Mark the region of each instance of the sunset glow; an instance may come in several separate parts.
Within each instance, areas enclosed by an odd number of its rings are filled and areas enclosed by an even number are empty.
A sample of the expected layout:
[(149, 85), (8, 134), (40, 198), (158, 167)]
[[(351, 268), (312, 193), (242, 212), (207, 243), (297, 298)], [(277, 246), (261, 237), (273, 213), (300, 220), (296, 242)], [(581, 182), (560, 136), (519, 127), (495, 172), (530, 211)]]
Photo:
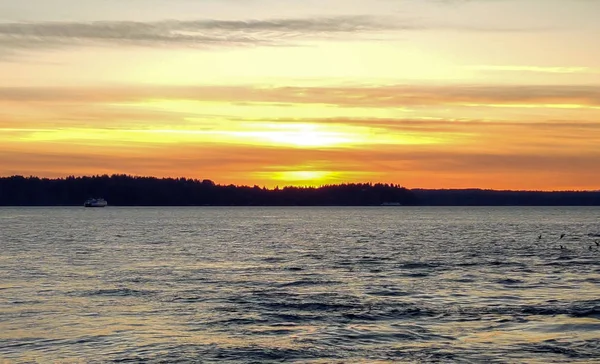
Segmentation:
[(282, 181), (283, 183), (287, 183), (291, 182), (294, 184), (300, 184), (304, 183), (303, 186), (310, 186), (317, 187), (329, 181), (333, 181), (336, 173), (327, 171), (284, 171), (282, 172), (275, 172), (272, 174), (272, 178), (277, 181)]
[[(600, 48), (596, 46), (600, 26), (594, 14), (600, 14), (600, 2), (559, 0), (447, 1), (374, 1), (367, 3), (334, 0), (280, 3), (267, 0), (253, 2), (161, 0), (121, 2), (60, 0), (60, 7), (38, 0), (0, 4), (0, 174), (52, 177), (113, 173), (210, 179), (222, 184), (318, 186), (324, 184), (350, 182), (390, 182), (413, 188), (576, 189), (600, 189)], [(60, 9), (70, 9), (68, 18)]]

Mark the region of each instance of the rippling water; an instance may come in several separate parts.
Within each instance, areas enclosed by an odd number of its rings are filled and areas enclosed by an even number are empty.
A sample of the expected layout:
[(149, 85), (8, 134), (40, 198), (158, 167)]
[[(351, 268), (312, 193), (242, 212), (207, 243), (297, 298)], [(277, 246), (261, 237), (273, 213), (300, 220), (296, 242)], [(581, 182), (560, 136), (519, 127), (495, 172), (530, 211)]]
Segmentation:
[(223, 361), (255, 363), (290, 361), (319, 363), (340, 362), (503, 362), (552, 363), (600, 362), (600, 253), (593, 240), (600, 240), (600, 208), (427, 208), (397, 207), (355, 208), (108, 208), (102, 209), (66, 208), (0, 208), (0, 362), (206, 362)]

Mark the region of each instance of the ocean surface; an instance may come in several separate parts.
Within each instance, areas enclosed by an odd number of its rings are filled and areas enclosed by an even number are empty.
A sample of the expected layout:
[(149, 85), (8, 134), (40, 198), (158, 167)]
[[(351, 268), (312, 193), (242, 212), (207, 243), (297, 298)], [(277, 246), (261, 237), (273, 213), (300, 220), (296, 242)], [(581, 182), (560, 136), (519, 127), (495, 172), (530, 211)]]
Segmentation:
[(217, 207), (185, 208), (118, 208), (90, 209), (71, 207), (67, 208), (0, 208), (0, 362), (81, 363), (133, 363), (218, 362), (259, 363), (283, 362), (330, 363), (600, 363), (600, 252), (593, 240), (600, 241), (600, 208), (472, 207), (267, 208)]

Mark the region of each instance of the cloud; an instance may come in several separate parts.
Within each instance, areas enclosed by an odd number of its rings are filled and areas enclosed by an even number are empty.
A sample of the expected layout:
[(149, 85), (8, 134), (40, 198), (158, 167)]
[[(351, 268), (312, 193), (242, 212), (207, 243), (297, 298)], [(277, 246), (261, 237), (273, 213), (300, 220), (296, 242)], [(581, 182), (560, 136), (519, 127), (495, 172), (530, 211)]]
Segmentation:
[(530, 121), (525, 120), (519, 121), (492, 121), (476, 119), (447, 119), (439, 118), (435, 119), (429, 118), (338, 118), (310, 119), (302, 118), (297, 120), (283, 119), (260, 119), (267, 121), (289, 123), (300, 122), (313, 124), (325, 124), (330, 125), (339, 124), (343, 125), (376, 128), (395, 133), (417, 132), (422, 133), (479, 133), (483, 134), (488, 133), (493, 129), (503, 129), (504, 132), (535, 133), (539, 135), (554, 132), (558, 136), (566, 136), (569, 132), (577, 131), (580, 137), (590, 137), (590, 133), (597, 133), (600, 139), (600, 123), (580, 121), (562, 120)]
[[(257, 146), (239, 146), (182, 144), (175, 148), (168, 146), (157, 146), (142, 153), (133, 153), (125, 147), (108, 149), (104, 146), (83, 149), (71, 148), (57, 148), (47, 149), (30, 145), (14, 150), (2, 150), (0, 157), (0, 175), (23, 174), (27, 175), (64, 176), (71, 174), (128, 173), (159, 176), (210, 178), (221, 183), (263, 183), (274, 184), (267, 173), (279, 170), (292, 170), (300, 165), (309, 170), (313, 166), (322, 170), (358, 175), (353, 180), (365, 182), (373, 179), (360, 174), (365, 172), (379, 174), (378, 180), (399, 183), (412, 187), (452, 187), (539, 188), (564, 187), (598, 188), (592, 184), (600, 177), (596, 164), (600, 156), (597, 152), (584, 154), (554, 153), (543, 154), (527, 151), (485, 151), (469, 152), (456, 148), (434, 149), (418, 149), (402, 146), (391, 146), (385, 149), (366, 146), (361, 149), (329, 150), (299, 150), (291, 148), (272, 148)], [(256, 178), (256, 171), (265, 175), (263, 180)]]
[(250, 20), (224, 20), (206, 19), (185, 21), (179, 20), (170, 20), (150, 22), (128, 21), (60, 22), (42, 22), (0, 23), (0, 48), (18, 50), (45, 49), (69, 46), (118, 45), (192, 47), (196, 48), (217, 47), (263, 46), (297, 45), (301, 40), (320, 39), (340, 39), (351, 40), (370, 35), (368, 39), (373, 40), (373, 33), (424, 30), (448, 30), (486, 32), (527, 31), (532, 29), (515, 28), (481, 27), (476, 26), (420, 23), (418, 20), (366, 15), (364, 16), (335, 16), (329, 17)]
[(327, 145), (325, 149), (369, 147), (373, 149), (385, 149), (402, 145), (435, 148), (467, 146), (473, 151), (494, 151), (501, 154), (513, 151), (536, 151), (543, 154), (569, 151), (577, 154), (595, 152), (600, 141), (600, 123), (575, 120), (501, 120), (425, 118), (358, 118), (344, 117), (322, 118), (246, 118), (237, 116), (219, 117), (184, 118), (177, 113), (154, 116), (146, 110), (123, 113), (108, 109), (104, 112), (96, 111), (91, 119), (78, 114), (60, 113), (37, 118), (26, 115), (20, 120), (0, 117), (0, 130), (5, 142), (28, 141), (32, 142), (59, 141), (73, 146), (98, 142), (109, 149), (115, 144), (141, 145), (178, 144), (193, 142), (200, 144), (247, 145), (293, 146), (303, 150), (314, 149), (318, 144), (302, 143), (303, 138), (343, 138), (347, 143)]
[(594, 73), (595, 74), (600, 73), (599, 69), (587, 67), (563, 67), (557, 66), (553, 67), (549, 66), (533, 66), (489, 65), (477, 65), (468, 67), (471, 69), (480, 71), (503, 72), (525, 72), (540, 73), (563, 74), (575, 74), (579, 73), (586, 74)]
[(340, 17), (320, 18), (258, 20), (237, 21), (229, 20), (203, 20), (187, 21), (171, 20), (156, 22), (111, 21), (83, 22), (56, 22), (10, 23), (0, 24), (0, 45), (12, 48), (30, 48), (53, 47), (69, 45), (95, 45), (118, 44), (152, 46), (157, 45), (174, 45), (200, 47), (213, 46), (279, 45), (288, 44), (295, 39), (370, 32), (407, 28), (387, 19), (365, 16), (338, 16)]
[(596, 108), (600, 107), (600, 86), (538, 85), (460, 85), (438, 86), (394, 85), (390, 86), (346, 87), (263, 87), (241, 86), (186, 86), (98, 88), (24, 87), (0, 87), (0, 100), (15, 102), (66, 102), (111, 103), (157, 100), (180, 100), (237, 103), (310, 104), (320, 104), (346, 107), (379, 108), (396, 107), (414, 107), (444, 105), (469, 106), (515, 106), (566, 107), (583, 107)]

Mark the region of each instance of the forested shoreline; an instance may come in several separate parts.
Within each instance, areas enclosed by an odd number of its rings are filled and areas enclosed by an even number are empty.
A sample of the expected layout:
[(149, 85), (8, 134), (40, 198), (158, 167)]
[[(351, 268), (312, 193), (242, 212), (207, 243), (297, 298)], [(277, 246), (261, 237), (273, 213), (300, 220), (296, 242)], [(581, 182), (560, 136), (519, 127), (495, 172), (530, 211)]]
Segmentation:
[(255, 186), (220, 185), (206, 179), (140, 177), (124, 175), (77, 177), (73, 176), (55, 179), (17, 176), (5, 177), (0, 178), (0, 206), (81, 206), (86, 199), (93, 197), (101, 197), (107, 200), (110, 206), (379, 206), (383, 204), (410, 206), (518, 206), (600, 206), (600, 191), (564, 191), (552, 192), (530, 191), (499, 191), (476, 189), (457, 190), (431, 189), (408, 189), (397, 184), (369, 183), (350, 183), (317, 187), (287, 187), (271, 189)]

